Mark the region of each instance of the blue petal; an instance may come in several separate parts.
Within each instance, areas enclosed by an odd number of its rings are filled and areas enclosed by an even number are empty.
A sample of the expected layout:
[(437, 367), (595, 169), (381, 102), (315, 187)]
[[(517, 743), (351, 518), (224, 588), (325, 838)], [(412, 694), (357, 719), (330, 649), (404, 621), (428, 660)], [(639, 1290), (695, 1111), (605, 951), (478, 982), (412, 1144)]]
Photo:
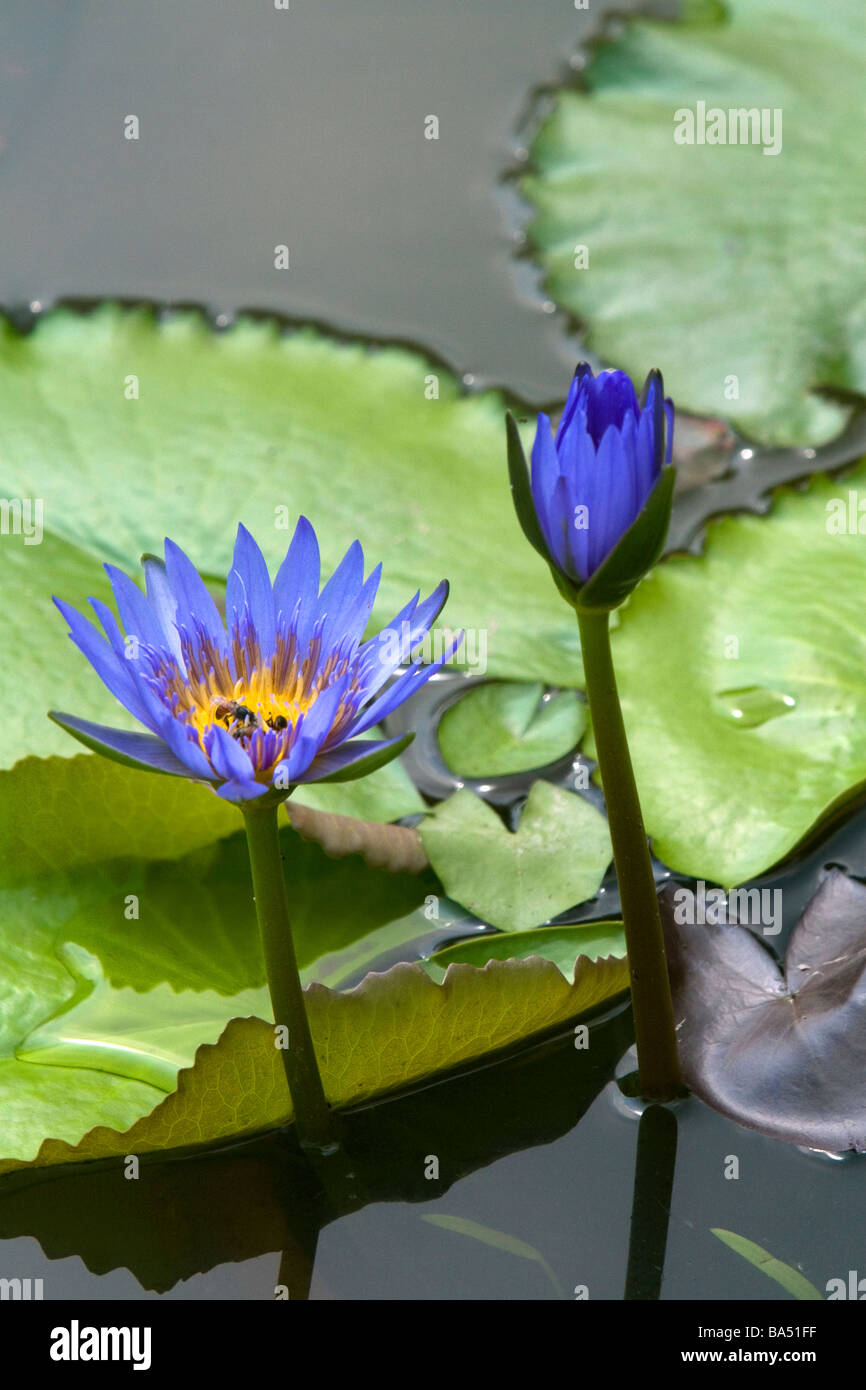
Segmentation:
[(656, 369), (648, 374), (642, 394), (642, 410), (651, 416), (654, 460), (654, 476), (657, 476), (661, 468), (664, 456), (664, 390), (661, 374)]
[(569, 391), (556, 436), (556, 443), (557, 451), (570, 426), (579, 402), (585, 414), (588, 394), (593, 388), (595, 379), (591, 367), (586, 363), (580, 363), (576, 369)]
[(673, 401), (669, 398), (665, 398), (663, 403), (666, 422), (666, 441), (664, 463), (666, 465), (670, 463), (672, 458), (672, 453), (674, 433), (674, 408)]
[(155, 556), (146, 556), (143, 562), (148, 600), (163, 634), (163, 643), (171, 652), (184, 674), (186, 670), (182, 654), (181, 645), (175, 620), (177, 603), (169, 582), (164, 561)]
[(166, 711), (163, 705), (160, 711), (161, 716), (157, 730), (179, 759), (190, 769), (195, 777), (211, 780), (213, 775), (211, 766), (202, 749), (195, 731), (190, 727)]
[(118, 760), (135, 765), (143, 769), (192, 779), (196, 775), (176, 757), (162, 740), (150, 734), (124, 731), (88, 721), (64, 713), (52, 712), (49, 717), (94, 751), (117, 756)]
[(447, 581), (442, 581), (426, 600), (419, 604), (417, 592), (389, 624), (360, 648), (355, 668), (357, 686), (364, 701), (377, 692), (394, 673), (399, 666), (409, 664), (411, 652), (425, 637), (441, 611), (448, 597), (449, 587)]
[(531, 469), (530, 484), (535, 509), (540, 521), (543, 516), (549, 523), (549, 507), (560, 471), (560, 464), (556, 447), (554, 443), (549, 417), (541, 411), (538, 416), (536, 432), (531, 452)]
[(166, 574), (177, 604), (175, 619), (178, 626), (192, 635), (200, 627), (216, 650), (223, 655), (227, 654), (228, 646), (225, 628), (215, 603), (194, 565), (180, 548), (170, 539), (165, 540)]
[(573, 511), (570, 500), (569, 480), (563, 475), (558, 476), (546, 517), (539, 514), (539, 521), (544, 537), (552, 558), (560, 569), (567, 573), (569, 568), (568, 534), (573, 522)]
[(366, 708), (346, 731), (346, 738), (355, 737), (381, 721), (396, 708), (407, 700), (431, 678), (455, 653), (463, 641), (464, 635), (462, 631), (436, 661), (424, 666), (418, 661), (404, 673), (399, 676), (389, 688)]
[(232, 567), (227, 577), (226, 596), (226, 610), (227, 624), (236, 634), (243, 625), (246, 613), (258, 642), (259, 649), (265, 662), (269, 663), (275, 652), (276, 634), (274, 597), (266, 563), (259, 547), (250, 533), (243, 525), (239, 525), (234, 552)]
[(299, 780), (305, 783), (316, 781), (332, 775), (370, 756), (403, 741), (404, 735), (399, 735), (393, 738), (384, 740), (354, 739), (329, 752), (322, 753), (313, 760), (306, 772)]
[(292, 541), (275, 579), (273, 589), (275, 611), (282, 626), (287, 626), (299, 610), (300, 619), (299, 640), (306, 644), (316, 617), (320, 575), (320, 559), (318, 545), (314, 529), (306, 517), (300, 516)]
[(127, 649), (124, 640), (124, 636), (111, 609), (100, 600), (90, 596), (89, 601), (100, 622), (114, 652), (121, 659), (126, 659)]
[(644, 410), (639, 423), (635, 447), (635, 473), (637, 484), (638, 507), (640, 508), (648, 496), (658, 476), (654, 418), (651, 410)]
[(138, 587), (124, 572), (110, 564), (105, 564), (104, 568), (110, 581), (126, 636), (134, 635), (143, 643), (158, 650), (164, 646), (164, 637), (161, 625), (147, 600)]
[(228, 781), (246, 782), (252, 780), (252, 765), (248, 756), (239, 743), (221, 725), (210, 725), (205, 735), (205, 748), (212, 767), (220, 777)]
[(637, 396), (631, 378), (624, 371), (615, 370), (602, 373), (595, 381), (589, 420), (590, 431), (597, 445), (611, 426), (620, 430), (627, 415), (631, 413), (637, 416), (639, 409)]
[(595, 495), (595, 511), (590, 513), (589, 546), (589, 572), (594, 574), (633, 519), (632, 503), (633, 475), (624, 451), (621, 433), (611, 425), (604, 435), (598, 449)]
[(343, 631), (333, 633), (328, 640), (331, 648), (349, 643), (354, 646), (360, 640), (366, 628), (375, 603), (383, 568), (380, 562), (366, 580), (346, 619)]
[(126, 709), (150, 728), (154, 725), (126, 662), (115, 651), (90, 622), (69, 605), (55, 597), (53, 601), (69, 625), (71, 639), (92, 665), (105, 685)]
[(216, 789), (218, 796), (227, 801), (234, 803), (255, 799), (265, 794), (269, 789), (266, 785), (251, 779), (233, 779), (225, 782)]
[(364, 560), (361, 544), (357, 540), (352, 543), (335, 571), (324, 587), (319, 599), (319, 620), (324, 619), (323, 630), (323, 646), (326, 651), (332, 646), (334, 637), (340, 633), (348, 620), (363, 584)]

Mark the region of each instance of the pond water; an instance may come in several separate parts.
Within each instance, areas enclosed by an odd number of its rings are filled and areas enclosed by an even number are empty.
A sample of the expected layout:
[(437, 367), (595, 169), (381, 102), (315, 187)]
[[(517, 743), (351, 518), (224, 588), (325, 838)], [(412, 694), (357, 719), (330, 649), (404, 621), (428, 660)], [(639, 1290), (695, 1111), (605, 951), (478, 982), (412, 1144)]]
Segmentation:
[[(501, 172), (517, 163), (532, 88), (562, 79), (578, 44), (610, 6), (528, 5), (522, 0), (441, 0), (436, 4), (326, 0), (281, 12), (225, 1), (159, 0), (137, 7), (10, 1), (0, 32), (0, 301), (15, 311), (62, 296), (200, 303), (229, 317), (242, 307), (272, 309), (344, 332), (408, 340), (441, 357), (475, 388), (494, 382), (533, 404), (560, 398), (578, 349), (518, 252), (521, 214)], [(325, 1174), (328, 1195), (295, 1154), (291, 1138), (277, 1135), (203, 1156), (143, 1163), (141, 1183), (120, 1184), (114, 1166), (7, 1180), (0, 1191), (0, 1267), (44, 1278), (45, 1298), (269, 1298), (282, 1282), (293, 1297), (345, 1299), (551, 1299), (586, 1285), (591, 1299), (623, 1297), (638, 1125), (612, 1077), (631, 1040), (628, 1009), (621, 1007), (593, 1025), (589, 1055), (576, 1051), (571, 1031), (502, 1062), (355, 1114), (349, 1122), (355, 1169)], [(731, 1229), (805, 1272), (818, 1287), (862, 1263), (863, 1159), (806, 1154), (731, 1123), (693, 1098), (676, 1107), (678, 1142), (662, 1293), (664, 1299), (776, 1299), (780, 1288), (716, 1239), (712, 1227)], [(692, 544), (707, 516), (731, 506), (760, 506), (764, 488), (818, 466), (805, 451), (775, 451), (747, 470), (737, 452), (723, 481), (688, 493), (677, 505), (671, 544)], [(785, 885), (785, 925), (779, 949), (828, 862), (866, 876), (866, 813), (859, 810), (762, 886)], [(497, 1248), (438, 1221), (442, 1216), (481, 1223), (537, 1253)], [(837, 467), (863, 451), (862, 425), (818, 460)], [(442, 796), (442, 768), (425, 764), (421, 739), (413, 771), (422, 789)], [(615, 884), (608, 880), (600, 899), (565, 917), (575, 921), (616, 911)], [(493, 788), (490, 799), (514, 815), (523, 785), (520, 778)], [(434, 749), (435, 699), (411, 711)], [(290, 270), (272, 266), (276, 243), (290, 246)], [(140, 140), (121, 138), (128, 113), (140, 117)], [(424, 141), (424, 119), (439, 117), (440, 140)], [(429, 1155), (439, 1157), (439, 1179), (424, 1177)], [(725, 1178), (733, 1155), (740, 1177)]]

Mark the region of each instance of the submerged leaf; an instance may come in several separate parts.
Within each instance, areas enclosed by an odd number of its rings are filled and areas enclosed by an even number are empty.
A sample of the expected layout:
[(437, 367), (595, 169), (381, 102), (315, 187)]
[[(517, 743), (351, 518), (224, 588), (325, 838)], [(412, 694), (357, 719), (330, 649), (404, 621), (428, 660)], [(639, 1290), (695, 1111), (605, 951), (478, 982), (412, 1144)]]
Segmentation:
[(687, 915), (679, 890), (668, 886), (660, 897), (678, 1033), (678, 1045), (684, 1080), (701, 1099), (739, 1123), (795, 1144), (828, 1151), (866, 1150), (866, 887), (834, 869), (810, 901), (790, 938), (783, 973), (768, 949), (744, 926), (692, 925), (677, 919)]
[(823, 1301), (823, 1295), (800, 1271), (774, 1257), (759, 1245), (744, 1237), (722, 1228), (712, 1228), (712, 1233), (726, 1245), (784, 1288), (796, 1299), (802, 1301)]
[(550, 1281), (558, 1298), (565, 1298), (565, 1291), (550, 1264), (540, 1251), (526, 1242), (496, 1229), (470, 1219), (449, 1214), (430, 1213), (422, 1215), (421, 1219), (442, 1229), (474, 1239), (495, 1249), (539, 1264)]

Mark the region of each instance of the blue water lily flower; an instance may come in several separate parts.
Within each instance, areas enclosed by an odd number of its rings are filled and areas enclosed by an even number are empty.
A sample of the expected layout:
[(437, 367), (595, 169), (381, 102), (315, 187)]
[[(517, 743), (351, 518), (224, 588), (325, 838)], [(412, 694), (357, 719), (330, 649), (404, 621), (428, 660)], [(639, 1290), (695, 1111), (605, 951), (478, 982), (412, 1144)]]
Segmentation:
[(455, 651), (461, 636), (433, 663), (400, 669), (431, 628), (448, 595), (444, 580), (424, 602), (417, 593), (386, 628), (365, 643), (362, 638), (377, 594), (381, 565), (365, 581), (363, 551), (356, 540), (319, 593), (320, 559), (314, 528), (301, 516), (287, 554), (272, 584), (261, 550), (247, 530), (240, 525), (226, 588), (226, 622), (194, 565), (175, 543), (165, 541), (165, 561), (145, 557), (146, 596), (122, 571), (106, 564), (123, 629), (105, 603), (89, 599), (106, 635), (62, 600), (54, 600), (70, 627), (70, 635), (112, 693), (149, 732), (126, 732), (55, 712), (50, 716), (88, 747), (128, 764), (211, 783), (222, 797), (240, 803), (269, 793), (282, 800), (297, 783), (354, 779), (399, 755), (411, 737), (375, 741), (360, 737), (413, 695)]
[[(670, 469), (674, 418), (673, 403), (665, 397), (661, 374), (655, 370), (648, 375), (640, 400), (628, 375), (616, 369), (595, 375), (586, 363), (577, 368), (555, 438), (548, 415), (540, 412), (532, 451), (529, 485), (516, 425), (509, 423), (509, 455), (514, 499), (526, 536), (551, 565), (560, 587), (572, 601), (599, 571), (645, 511), (652, 494), (659, 493), (653, 512), (658, 511), (650, 535), (628, 561), (630, 588), (655, 559), (656, 540), (666, 532), (673, 476)], [(625, 597), (620, 583), (618, 601)]]

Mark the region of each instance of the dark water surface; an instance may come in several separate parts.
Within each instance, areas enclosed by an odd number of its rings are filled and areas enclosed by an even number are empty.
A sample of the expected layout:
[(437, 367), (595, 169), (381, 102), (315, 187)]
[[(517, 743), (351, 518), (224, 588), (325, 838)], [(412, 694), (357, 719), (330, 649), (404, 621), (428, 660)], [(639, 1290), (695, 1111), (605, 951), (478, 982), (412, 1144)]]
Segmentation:
[[(202, 303), (231, 314), (241, 307), (267, 308), (361, 334), (410, 339), (443, 356), (458, 371), (544, 401), (560, 397), (574, 363), (556, 315), (546, 312), (530, 266), (514, 267), (517, 220), (512, 199), (500, 186), (501, 175), (519, 159), (518, 131), (534, 87), (561, 80), (580, 41), (612, 6), (605, 2), (577, 12), (571, 0), (364, 0), (292, 0), (288, 12), (235, 0), (148, 0), (147, 4), (106, 5), (96, 0), (5, 0), (0, 21), (0, 301), (7, 307), (64, 296), (137, 298)], [(274, 246), (289, 246), (289, 270), (274, 269)], [(126, 116), (139, 117), (139, 140), (124, 139)], [(424, 139), (425, 117), (439, 118), (439, 140)]]
[[(11, 309), (66, 296), (204, 303), (216, 313), (254, 306), (372, 336), (405, 338), (441, 355), (457, 370), (539, 402), (560, 398), (576, 354), (559, 315), (548, 312), (530, 266), (514, 261), (520, 217), (500, 174), (514, 162), (532, 87), (561, 79), (579, 42), (609, 5), (576, 12), (571, 0), (402, 0), (294, 0), (288, 13), (228, 0), (151, 0), (147, 5), (6, 1), (0, 23), (0, 301)], [(44, 1279), (45, 1298), (190, 1298), (269, 1299), (278, 1281), (302, 1294), (310, 1212), (323, 1217), (309, 1293), (313, 1298), (548, 1299), (587, 1285), (591, 1299), (623, 1297), (638, 1124), (609, 1079), (630, 1041), (628, 1011), (593, 1027), (590, 1067), (568, 1033), (519, 1057), (354, 1117), (360, 1171), (326, 1212), (320, 1192), (279, 1135), (202, 1158), (143, 1163), (139, 1183), (123, 1183), (116, 1166), (5, 1183), (0, 1194), (0, 1274)], [(818, 1287), (863, 1265), (863, 1159), (812, 1156), (744, 1130), (691, 1099), (678, 1108), (679, 1140), (663, 1298), (775, 1299), (782, 1290), (715, 1239), (711, 1227), (729, 1227), (803, 1270)], [(827, 862), (841, 863), (866, 876), (866, 812), (809, 850), (786, 875), (762, 880), (785, 885), (786, 936)], [(697, 492), (678, 506), (674, 543), (688, 544), (704, 517), (725, 506), (760, 505), (760, 489), (735, 466), (716, 492)], [(542, 1261), (499, 1250), (422, 1219), (443, 1214), (482, 1223), (534, 1247)], [(817, 465), (800, 453), (774, 451), (765, 476), (774, 482), (799, 476)], [(826, 460), (835, 467), (863, 448), (859, 433)], [(274, 270), (273, 247), (290, 246), (290, 270)], [(439, 141), (424, 141), (424, 120), (433, 113), (440, 121)], [(427, 1154), (440, 1159), (439, 1183), (422, 1176)], [(140, 140), (122, 138), (128, 114), (140, 118)], [(575, 917), (612, 909), (615, 885), (604, 899)], [(737, 1181), (723, 1177), (731, 1155), (741, 1162)], [(514, 808), (520, 788), (509, 787), (499, 803)]]

